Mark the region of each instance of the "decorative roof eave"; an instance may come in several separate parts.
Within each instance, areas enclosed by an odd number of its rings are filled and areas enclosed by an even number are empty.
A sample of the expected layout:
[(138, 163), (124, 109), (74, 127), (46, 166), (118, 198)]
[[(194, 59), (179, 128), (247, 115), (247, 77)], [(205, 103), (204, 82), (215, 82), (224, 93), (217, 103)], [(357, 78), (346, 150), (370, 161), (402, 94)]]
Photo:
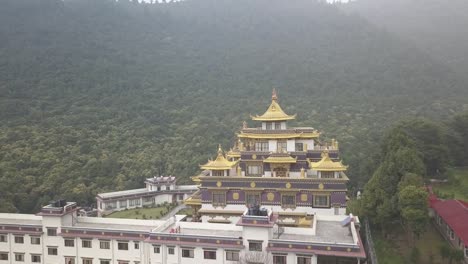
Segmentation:
[(273, 134), (253, 133), (242, 133), (242, 132), (238, 134), (239, 139), (240, 138), (263, 139), (282, 139), (303, 138), (317, 138), (321, 135), (320, 134), (319, 132), (309, 133), (301, 133), (281, 134)]
[(309, 160), (308, 161), (312, 169), (318, 171), (346, 171), (348, 167), (348, 166), (343, 165), (341, 161), (334, 161), (329, 157), (328, 150), (324, 150), (322, 153), (322, 158), (321, 160), (317, 162), (313, 162)]
[(187, 198), (185, 201), (184, 199), (184, 204), (187, 205), (201, 205), (202, 201), (201, 203), (201, 199), (197, 199), (192, 197)]
[(255, 121), (282, 121), (293, 120), (296, 118), (297, 114), (291, 115), (287, 115), (280, 117), (270, 117), (266, 116), (266, 112), (264, 115), (260, 116), (257, 115), (255, 116), (250, 115), (251, 119)]
[(297, 162), (297, 158), (294, 158), (290, 156), (280, 157), (273, 157), (271, 156), (264, 160), (263, 161), (263, 162), (268, 163), (295, 163)]

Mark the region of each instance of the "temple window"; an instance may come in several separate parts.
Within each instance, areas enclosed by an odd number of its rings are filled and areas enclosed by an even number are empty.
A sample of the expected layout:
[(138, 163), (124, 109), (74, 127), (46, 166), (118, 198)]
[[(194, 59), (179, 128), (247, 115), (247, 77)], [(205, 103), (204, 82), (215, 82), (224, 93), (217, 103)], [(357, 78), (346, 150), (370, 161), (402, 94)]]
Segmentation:
[(297, 264), (309, 264), (313, 263), (311, 261), (311, 257), (309, 256), (298, 256), (297, 259)]
[(273, 255), (273, 264), (284, 264), (288, 263), (286, 261), (286, 256), (284, 255)]
[(128, 242), (118, 242), (118, 250), (128, 250)]
[(170, 255), (174, 255), (175, 253), (175, 248), (173, 247), (168, 247), (168, 254)]
[(153, 245), (153, 252), (156, 254), (160, 254), (160, 246), (158, 245)]
[(261, 176), (262, 174), (262, 166), (260, 165), (255, 164), (253, 165), (249, 165), (247, 166), (247, 170), (248, 176)]
[(275, 125), (275, 130), (280, 130), (281, 128), (281, 123), (280, 122), (276, 122)]
[(314, 201), (313, 203), (314, 207), (329, 207), (329, 196), (327, 195), (314, 195)]
[(90, 240), (82, 240), (82, 248), (92, 248), (92, 241)]
[(48, 255), (58, 255), (58, 248), (56, 247), (48, 247)]
[(22, 236), (15, 236), (14, 239), (15, 243), (18, 244), (24, 244), (24, 237)]
[(246, 196), (246, 204), (249, 205), (260, 205), (260, 194), (254, 193), (247, 193)]
[(229, 261), (239, 261), (239, 251), (226, 251), (226, 260)]
[(74, 242), (76, 242), (72, 239), (65, 239), (64, 242), (65, 247), (74, 247)]
[(185, 248), (185, 250), (183, 247), (182, 252), (182, 257), (185, 258), (194, 258), (194, 249), (189, 249)]
[(296, 206), (296, 196), (294, 195), (282, 195), (281, 200), (281, 206), (284, 208), (295, 208)]
[(277, 151), (278, 153), (282, 153), (287, 151), (287, 142), (285, 141), (278, 141), (277, 144)]
[(321, 171), (320, 174), (320, 178), (335, 178), (334, 176), (334, 172), (332, 171)]
[(255, 151), (266, 152), (270, 151), (269, 150), (269, 143), (267, 142), (256, 142), (255, 145)]
[(100, 242), (99, 240), (99, 248), (102, 249), (110, 249), (110, 241), (105, 240), (101, 240)]
[(264, 241), (260, 241), (252, 240), (253, 241), (249, 241), (249, 251), (262, 251), (262, 242)]
[(36, 263), (40, 263), (41, 261), (41, 255), (31, 255), (31, 262)]
[(31, 243), (32, 244), (37, 245), (41, 244), (40, 243), (41, 238), (40, 237), (32, 236), (30, 237)]
[(213, 250), (204, 250), (204, 259), (210, 259), (215, 260), (216, 258), (216, 249), (211, 249)]
[(75, 264), (75, 257), (65, 257), (65, 264)]
[(24, 262), (25, 260), (24, 256), (26, 255), (23, 253), (15, 253), (15, 261), (20, 262)]
[(57, 229), (55, 228), (47, 228), (47, 236), (57, 236)]
[(266, 122), (266, 130), (272, 130), (272, 123), (270, 122)]
[(7, 242), (7, 236), (2, 234), (0, 234), (0, 242)]
[(224, 170), (212, 170), (212, 176), (224, 176)]
[(215, 206), (225, 206), (226, 204), (226, 194), (224, 193), (213, 193), (212, 205)]
[(303, 143), (295, 143), (295, 151), (304, 151), (304, 147)]

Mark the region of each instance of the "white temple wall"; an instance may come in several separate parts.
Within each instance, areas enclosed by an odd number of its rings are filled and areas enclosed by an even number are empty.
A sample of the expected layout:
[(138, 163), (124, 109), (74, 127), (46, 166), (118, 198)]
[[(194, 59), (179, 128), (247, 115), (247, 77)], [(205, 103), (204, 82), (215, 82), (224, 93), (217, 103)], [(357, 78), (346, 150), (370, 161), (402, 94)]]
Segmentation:
[(272, 152), (276, 152), (277, 150), (277, 140), (270, 140), (268, 141), (269, 143), (269, 151)]
[(296, 140), (294, 139), (289, 139), (291, 140), (287, 140), (287, 151), (289, 152), (293, 152), (297, 150), (295, 150), (295, 146)]

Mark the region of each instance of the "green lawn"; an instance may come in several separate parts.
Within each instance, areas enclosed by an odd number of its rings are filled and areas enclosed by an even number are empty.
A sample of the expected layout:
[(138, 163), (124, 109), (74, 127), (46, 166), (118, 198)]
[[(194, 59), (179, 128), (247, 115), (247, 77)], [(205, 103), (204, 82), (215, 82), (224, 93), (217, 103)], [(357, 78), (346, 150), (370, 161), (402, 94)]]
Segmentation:
[(468, 167), (462, 168), (453, 168), (448, 171), (448, 183), (437, 184), (433, 184), (433, 189), (436, 193), (441, 195), (443, 199), (443, 197), (459, 199), (463, 200), (468, 201)]
[[(115, 212), (108, 215), (105, 217), (112, 218), (118, 218), (139, 219), (159, 219), (160, 217), (168, 213), (168, 211), (166, 207), (162, 206), (163, 207), (147, 208), (141, 208), (126, 210)], [(161, 214), (162, 211), (162, 215)]]
[[(394, 230), (393, 238), (388, 238), (384, 240), (377, 231), (373, 231), (376, 253), (380, 264), (408, 264), (413, 263), (410, 259), (411, 252), (413, 247), (408, 243), (405, 235), (402, 230)], [(425, 232), (418, 241), (416, 241), (415, 246), (420, 251), (420, 261), (414, 264), (421, 264), (442, 263), (442, 260), (440, 256), (439, 249), (442, 244), (447, 243), (431, 223)]]
[(183, 209), (182, 209), (175, 214), (183, 215), (186, 215), (191, 216), (193, 213), (191, 208), (185, 208)]

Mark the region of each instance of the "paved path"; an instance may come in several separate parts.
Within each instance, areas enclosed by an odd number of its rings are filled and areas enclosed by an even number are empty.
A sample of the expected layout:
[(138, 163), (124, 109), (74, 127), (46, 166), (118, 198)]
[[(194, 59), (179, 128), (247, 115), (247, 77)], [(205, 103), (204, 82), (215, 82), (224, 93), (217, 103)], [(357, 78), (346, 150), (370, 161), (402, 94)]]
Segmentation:
[(166, 220), (172, 217), (179, 211), (182, 209), (184, 209), (188, 207), (185, 204), (181, 204), (179, 205), (174, 208), (169, 212), (158, 220)]

